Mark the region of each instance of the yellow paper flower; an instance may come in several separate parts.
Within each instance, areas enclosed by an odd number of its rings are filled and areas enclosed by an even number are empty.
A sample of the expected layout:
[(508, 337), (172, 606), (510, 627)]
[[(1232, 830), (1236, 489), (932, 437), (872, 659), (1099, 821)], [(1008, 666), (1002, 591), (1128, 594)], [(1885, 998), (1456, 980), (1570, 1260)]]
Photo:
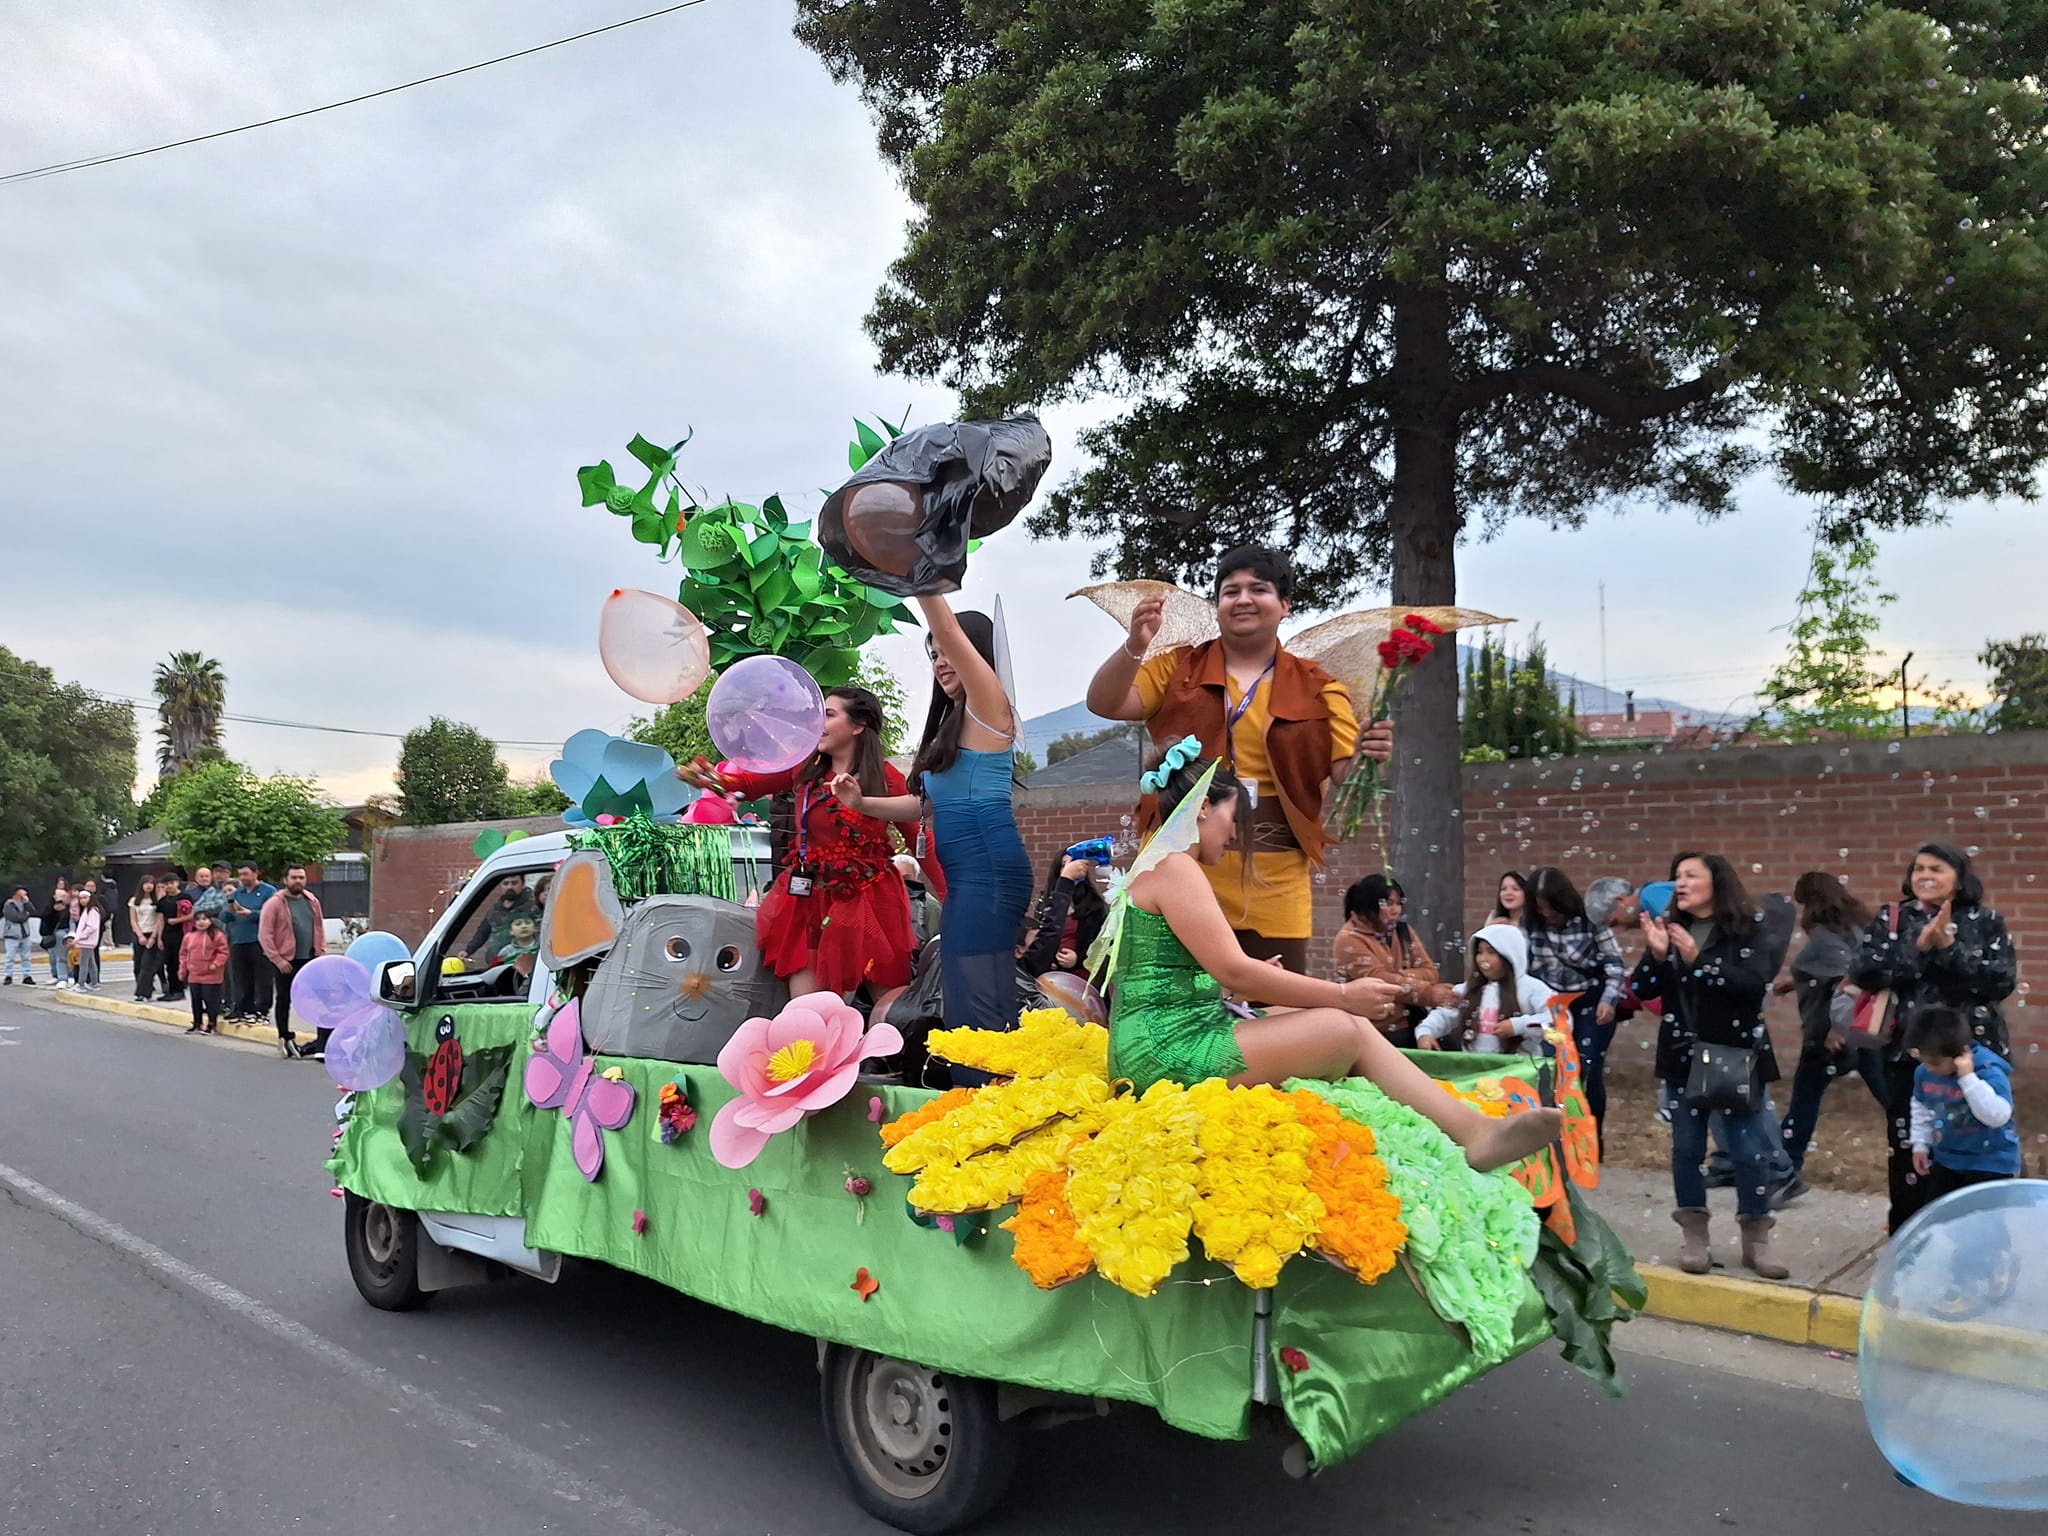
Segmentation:
[(1138, 1296), (1149, 1296), (1187, 1255), (1198, 1177), (1200, 1115), (1179, 1085), (1163, 1081), (1154, 1084), (1129, 1112), (1113, 1115), (1103, 1132), (1073, 1148), (1067, 1198), (1081, 1235), (1105, 1278)]
[(1232, 1088), (1218, 1078), (1188, 1088), (1188, 1101), (1201, 1117), (1198, 1141), (1201, 1157), (1192, 1229), (1209, 1256), (1229, 1265), (1242, 1283), (1255, 1289), (1275, 1285), (1282, 1265), (1313, 1238), (1324, 1216), (1324, 1202), (1310, 1186), (1310, 1160), (1316, 1141), (1314, 1132), (1301, 1123), (1292, 1097), (1266, 1086)]
[(926, 1213), (956, 1215), (992, 1210), (1022, 1199), (1033, 1175), (1065, 1169), (1071, 1148), (1099, 1130), (1105, 1116), (1091, 1113), (1070, 1119), (1062, 1117), (1019, 1138), (1014, 1144), (980, 1153), (962, 1162), (933, 1162), (922, 1169), (907, 1197), (912, 1205)]
[(1109, 1087), (1099, 1076), (1063, 1070), (1044, 1078), (1020, 1078), (981, 1089), (967, 1104), (911, 1132), (884, 1154), (884, 1165), (894, 1173), (911, 1173), (935, 1163), (961, 1163), (991, 1148), (1010, 1145), (1029, 1132), (1060, 1117), (1080, 1118), (1109, 1100)]
[(1102, 1026), (1082, 1024), (1060, 1008), (1025, 1011), (1015, 1031), (957, 1029), (933, 1031), (928, 1038), (928, 1051), (947, 1061), (1002, 1077), (1045, 1077), (1061, 1071), (1081, 1071), (1107, 1077), (1108, 1033)]
[(1399, 1201), (1389, 1188), (1387, 1170), (1376, 1154), (1371, 1128), (1343, 1117), (1332, 1105), (1306, 1090), (1291, 1095), (1300, 1122), (1315, 1140), (1310, 1156), (1309, 1188), (1319, 1197), (1325, 1213), (1314, 1239), (1316, 1249), (1366, 1284), (1389, 1272), (1408, 1239)]
[(1068, 1175), (1064, 1168), (1034, 1173), (1027, 1184), (1016, 1214), (1001, 1225), (1014, 1236), (1013, 1260), (1038, 1288), (1049, 1290), (1085, 1276), (1094, 1265), (1093, 1256), (1081, 1237), (1067, 1200)]

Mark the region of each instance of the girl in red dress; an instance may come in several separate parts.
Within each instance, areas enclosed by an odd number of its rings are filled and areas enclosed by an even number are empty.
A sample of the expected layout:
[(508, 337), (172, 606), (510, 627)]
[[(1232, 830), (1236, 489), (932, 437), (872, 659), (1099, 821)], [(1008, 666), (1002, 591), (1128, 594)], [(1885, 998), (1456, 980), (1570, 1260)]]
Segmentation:
[(915, 945), (907, 889), (895, 865), (887, 821), (848, 810), (830, 790), (830, 782), (841, 773), (857, 778), (863, 793), (879, 798), (907, 796), (905, 779), (883, 758), (883, 707), (872, 693), (856, 686), (828, 691), (818, 749), (802, 766), (776, 774), (752, 774), (725, 763), (714, 769), (701, 759), (680, 772), (690, 783), (717, 792), (734, 791), (746, 800), (793, 791), (797, 810), (796, 827), (780, 873), (756, 912), (757, 941), (764, 960), (787, 983), (792, 996), (821, 992), (849, 994), (866, 982), (874, 993), (908, 984)]

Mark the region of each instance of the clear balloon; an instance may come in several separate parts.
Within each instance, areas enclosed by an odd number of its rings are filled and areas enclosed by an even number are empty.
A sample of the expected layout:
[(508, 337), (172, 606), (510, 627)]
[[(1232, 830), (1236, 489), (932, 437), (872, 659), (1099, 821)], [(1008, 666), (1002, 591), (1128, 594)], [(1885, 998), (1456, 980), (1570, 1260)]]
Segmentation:
[(1107, 1009), (1103, 998), (1096, 988), (1083, 977), (1069, 972), (1055, 971), (1038, 976), (1036, 983), (1041, 994), (1054, 1005), (1063, 1009), (1083, 1024), (1107, 1025)]
[(411, 951), (401, 938), (388, 932), (372, 930), (363, 934), (350, 943), (344, 956), (364, 966), (373, 979), (381, 965), (411, 958)]
[(353, 1017), (329, 1036), (323, 1055), (326, 1068), (335, 1085), (350, 1091), (371, 1091), (395, 1079), (404, 1067), (407, 1043), (403, 1026), (396, 1013), (381, 1007)]
[(693, 694), (709, 674), (708, 642), (703, 625), (690, 611), (671, 599), (639, 589), (615, 589), (606, 600), (601, 613), (598, 645), (602, 663), (615, 684), (632, 697), (653, 704), (677, 703)]
[(1862, 1311), (1858, 1364), (1865, 1418), (1878, 1447), (1907, 1482), (1949, 1501), (1991, 1508), (2048, 1511), (2048, 1180), (2001, 1180), (1966, 1187), (1926, 1207), (1895, 1236), (1880, 1257)]
[(375, 999), (371, 973), (363, 964), (342, 954), (316, 957), (296, 973), (291, 984), (291, 1004), (296, 1023), (318, 1030), (337, 1030), (350, 1021), (382, 1009)]
[(737, 767), (751, 773), (777, 773), (798, 765), (816, 749), (824, 722), (823, 694), (811, 676), (794, 662), (780, 656), (762, 655), (743, 659), (723, 673), (713, 687), (706, 706), (706, 726), (719, 751)]

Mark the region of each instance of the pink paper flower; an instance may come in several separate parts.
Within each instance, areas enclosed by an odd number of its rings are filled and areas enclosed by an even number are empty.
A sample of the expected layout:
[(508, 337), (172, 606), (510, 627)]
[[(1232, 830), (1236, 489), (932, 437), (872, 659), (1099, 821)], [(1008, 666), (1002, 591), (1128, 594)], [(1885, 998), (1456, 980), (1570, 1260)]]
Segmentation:
[(765, 1198), (759, 1188), (751, 1188), (748, 1192), (748, 1206), (751, 1216), (760, 1217), (765, 1211)]
[(635, 1235), (644, 1234), (647, 1228), (647, 1219), (643, 1211), (636, 1209), (633, 1213), (631, 1221), (631, 1229)]
[(718, 1110), (709, 1129), (710, 1146), (717, 1161), (728, 1169), (751, 1165), (772, 1136), (791, 1128), (808, 1115), (839, 1102), (853, 1089), (862, 1059), (892, 1055), (904, 1047), (899, 1030), (885, 1023), (865, 1030), (862, 1014), (832, 994), (820, 993), (794, 998), (775, 1019), (748, 1018), (720, 1050), (717, 1067), (739, 1095)]

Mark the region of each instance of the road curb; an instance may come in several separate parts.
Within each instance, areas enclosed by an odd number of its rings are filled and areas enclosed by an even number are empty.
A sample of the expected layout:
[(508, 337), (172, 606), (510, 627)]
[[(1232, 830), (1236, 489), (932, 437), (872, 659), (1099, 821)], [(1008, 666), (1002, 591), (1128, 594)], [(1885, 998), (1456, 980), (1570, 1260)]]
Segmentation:
[[(191, 1021), (189, 1011), (124, 999), (82, 994), (74, 990), (53, 991), (47, 994), (52, 1002), (84, 1010), (119, 1015), (182, 1030), (189, 1028)], [(274, 1027), (269, 1025), (252, 1025), (222, 1020), (219, 1026), (219, 1036), (275, 1047), (277, 1036)], [(311, 1039), (310, 1035), (295, 1031), (295, 1038)]]
[(1731, 1276), (1696, 1275), (1663, 1266), (1643, 1265), (1638, 1267), (1649, 1289), (1646, 1315), (1853, 1355), (1857, 1352), (1861, 1307), (1859, 1298)]

